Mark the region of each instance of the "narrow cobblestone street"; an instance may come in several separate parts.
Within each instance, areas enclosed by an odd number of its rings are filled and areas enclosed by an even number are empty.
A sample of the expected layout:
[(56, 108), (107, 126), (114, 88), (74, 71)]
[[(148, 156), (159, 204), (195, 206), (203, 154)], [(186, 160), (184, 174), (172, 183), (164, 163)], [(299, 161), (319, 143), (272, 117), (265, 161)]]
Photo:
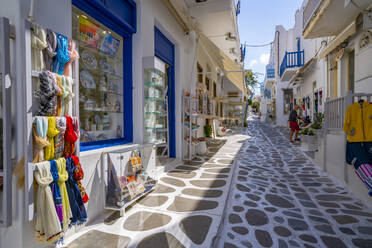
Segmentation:
[(230, 248), (239, 247), (277, 247), (281, 248), (290, 247), (372, 247), (372, 210), (355, 198), (342, 186), (323, 172), (300, 152), (298, 148), (292, 146), (280, 132), (273, 128), (257, 122), (251, 121), (247, 130), (248, 139), (236, 160), (236, 172), (232, 182), (234, 186), (229, 198), (223, 226), (223, 230), (218, 247)]
[(209, 146), (209, 153), (196, 159), (187, 165), (181, 164), (162, 176), (156, 190), (128, 210), (125, 217), (120, 218), (117, 211), (105, 220), (105, 224), (93, 225), (84, 232), (67, 247), (100, 247), (100, 243), (107, 247), (211, 247), (216, 246), (220, 248), (249, 247), (372, 247), (372, 211), (355, 198), (336, 181), (320, 170), (297, 148), (291, 145), (279, 130), (251, 119), (244, 134), (235, 134), (223, 139), (213, 141)]

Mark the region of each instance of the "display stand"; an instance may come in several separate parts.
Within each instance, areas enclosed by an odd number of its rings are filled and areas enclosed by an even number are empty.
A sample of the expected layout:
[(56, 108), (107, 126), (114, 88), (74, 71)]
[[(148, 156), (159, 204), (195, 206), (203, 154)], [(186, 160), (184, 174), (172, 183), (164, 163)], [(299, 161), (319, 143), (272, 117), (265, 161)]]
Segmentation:
[(168, 90), (166, 68), (168, 66), (156, 57), (147, 57), (143, 59), (144, 75), (144, 123), (145, 143), (155, 144), (157, 148), (157, 156), (166, 157), (169, 155), (169, 138), (168, 115)]
[(197, 111), (198, 105), (198, 100), (197, 96), (191, 94), (190, 91), (185, 91), (184, 89), (183, 94), (183, 100), (182, 98), (183, 106), (182, 105), (183, 113), (183, 125), (184, 153), (183, 157), (185, 161), (190, 161), (195, 158), (196, 154), (196, 146), (198, 143), (198, 139), (197, 134), (199, 126), (197, 122), (197, 118), (199, 115)]
[[(25, 205), (26, 209), (25, 214), (25, 219), (30, 222), (34, 217), (34, 178), (33, 173), (34, 169), (33, 156), (33, 147), (32, 128), (36, 110), (38, 106), (34, 96), (34, 90), (38, 88), (38, 79), (41, 72), (39, 71), (32, 70), (32, 57), (31, 38), (33, 26), (31, 22), (25, 20), (26, 32), (25, 38), (26, 37), (24, 50), (25, 52), (25, 82), (23, 90), (24, 94), (24, 119), (25, 121), (24, 126), (26, 141), (25, 139), (24, 147), (25, 155), (24, 153), (25, 185)], [(73, 81), (72, 91), (75, 96), (72, 100), (72, 116), (79, 116), (78, 103), (79, 88), (78, 77), (79, 79), (78, 60), (74, 60), (70, 65), (71, 66), (70, 75)], [(76, 148), (75, 152), (78, 157), (79, 153), (79, 139), (76, 143)]]
[[(155, 188), (157, 180), (155, 163), (156, 165), (156, 146), (151, 144), (145, 145), (137, 145), (118, 151), (104, 154), (108, 158), (103, 160), (102, 171), (102, 175), (104, 175), (103, 194), (105, 196), (104, 209), (111, 210), (120, 211), (122, 217), (125, 213), (125, 209), (136, 201), (152, 191)], [(135, 181), (141, 180), (139, 181), (145, 188), (139, 187), (143, 189), (131, 197), (128, 187), (130, 176), (135, 177)], [(131, 157), (133, 157), (133, 151), (138, 152), (141, 158), (141, 165), (143, 169), (137, 172), (130, 171), (131, 161)]]

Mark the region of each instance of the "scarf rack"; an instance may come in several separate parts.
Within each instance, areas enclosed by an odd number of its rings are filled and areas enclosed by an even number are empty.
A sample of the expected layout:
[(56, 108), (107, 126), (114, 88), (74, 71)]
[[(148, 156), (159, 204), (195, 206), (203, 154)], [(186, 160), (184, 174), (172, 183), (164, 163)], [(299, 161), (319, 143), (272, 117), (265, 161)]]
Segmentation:
[[(25, 175), (25, 208), (26, 206), (25, 217), (26, 221), (30, 221), (34, 219), (34, 186), (33, 188), (34, 178), (33, 173), (35, 169), (34, 163), (32, 162), (33, 156), (33, 141), (32, 128), (34, 120), (36, 116), (33, 112), (35, 108), (34, 89), (37, 88), (35, 84), (36, 80), (33, 79), (39, 78), (41, 71), (33, 69), (32, 42), (32, 33), (34, 30), (33, 26), (34, 24), (27, 20), (25, 20), (25, 41), (21, 44), (24, 46), (25, 56), (25, 79), (24, 77), (25, 84), (23, 85), (24, 103), (23, 115), (25, 122), (23, 123), (25, 132), (25, 140), (23, 148), (25, 164), (24, 163)], [(73, 83), (72, 87), (72, 91), (75, 96), (72, 99), (72, 116), (79, 116), (79, 66), (78, 60), (75, 60), (70, 63), (70, 68), (69, 77), (72, 78)], [(79, 142), (77, 142), (76, 151), (76, 155), (78, 156), (80, 152)], [(77, 51), (78, 47), (75, 48)]]

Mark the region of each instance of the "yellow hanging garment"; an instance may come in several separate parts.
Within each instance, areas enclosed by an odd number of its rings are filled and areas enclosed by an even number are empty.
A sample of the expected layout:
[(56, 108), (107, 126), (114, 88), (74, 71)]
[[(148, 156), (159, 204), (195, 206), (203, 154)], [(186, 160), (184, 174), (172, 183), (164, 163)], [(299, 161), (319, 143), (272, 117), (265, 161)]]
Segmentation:
[(45, 148), (45, 160), (53, 160), (54, 158), (54, 138), (59, 132), (56, 127), (56, 121), (55, 117), (48, 117), (48, 125), (47, 138), (50, 145), (46, 147)]
[(65, 158), (60, 158), (56, 160), (56, 161), (58, 173), (59, 176), (58, 183), (60, 190), (62, 200), (63, 216), (63, 231), (67, 231), (66, 230), (68, 226), (68, 222), (71, 216), (69, 199), (65, 182), (68, 180), (68, 173), (66, 169), (66, 162)]

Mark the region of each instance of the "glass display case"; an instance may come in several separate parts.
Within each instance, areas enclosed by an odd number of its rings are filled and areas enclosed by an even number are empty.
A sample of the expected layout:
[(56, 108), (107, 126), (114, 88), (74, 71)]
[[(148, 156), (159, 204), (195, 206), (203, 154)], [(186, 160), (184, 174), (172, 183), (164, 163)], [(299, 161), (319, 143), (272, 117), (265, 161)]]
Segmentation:
[(155, 163), (156, 165), (156, 154), (155, 147), (150, 144), (148, 145), (140, 146), (136, 145), (125, 150), (109, 153), (107, 155), (107, 163), (104, 167), (103, 175), (105, 175), (104, 180), (105, 209), (118, 210), (123, 210), (132, 203), (146, 194), (152, 191), (156, 185), (157, 179)]
[(122, 139), (124, 136), (124, 120), (123, 103), (124, 99), (123, 88), (123, 38), (85, 13), (73, 6), (73, 16), (72, 21), (73, 37), (78, 43), (80, 57), (79, 60), (79, 111), (81, 135), (81, 142), (93, 142), (103, 140)]
[(167, 89), (168, 91), (166, 68), (168, 66), (159, 59), (155, 57), (145, 59), (144, 66), (144, 126), (145, 132), (144, 137), (145, 143), (150, 143), (155, 144), (158, 148), (158, 155), (167, 155), (168, 145), (168, 112)]

